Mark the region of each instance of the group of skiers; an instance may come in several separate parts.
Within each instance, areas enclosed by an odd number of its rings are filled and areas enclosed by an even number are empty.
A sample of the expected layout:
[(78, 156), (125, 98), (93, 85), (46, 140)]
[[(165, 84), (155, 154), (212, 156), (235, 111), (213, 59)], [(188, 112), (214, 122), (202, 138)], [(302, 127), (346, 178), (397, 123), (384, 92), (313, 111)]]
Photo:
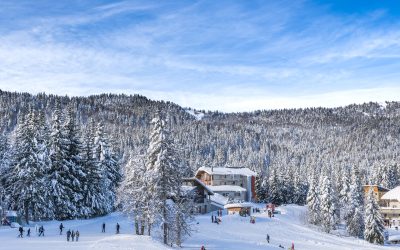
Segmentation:
[[(71, 241), (74, 241), (76, 238), (76, 242), (78, 242), (80, 234), (80, 233), (77, 229), (76, 232), (73, 230), (72, 231), (69, 229), (66, 234), (67, 236), (67, 241), (69, 242), (71, 238)], [(64, 225), (61, 223), (59, 227), (60, 233), (61, 236), (64, 228)]]
[[(67, 236), (67, 241), (74, 241), (78, 241), (80, 236), (80, 233), (77, 229), (76, 231), (72, 230), (72, 231), (69, 229), (66, 234)], [(44, 236), (44, 231), (45, 231), (43, 226), (38, 227), (37, 224), (35, 227), (37, 232), (39, 233), (38, 236)], [(23, 234), (25, 231), (21, 225), (18, 230), (19, 232), (18, 238), (23, 238)], [(62, 222), (59, 226), (59, 234), (62, 235), (64, 227), (63, 223)], [(116, 234), (119, 234), (120, 232), (120, 226), (118, 222), (116, 225)], [(105, 233), (106, 225), (104, 222), (102, 225), (102, 233)], [(28, 228), (26, 237), (27, 236), (30, 237), (30, 234), (31, 230), (32, 229)]]
[(78, 242), (80, 234), (78, 230), (75, 232), (74, 230), (70, 231), (72, 230), (68, 230), (67, 233), (67, 241), (70, 241), (70, 238), (72, 239), (71, 241), (74, 241), (75, 238), (77, 242)]
[[(36, 232), (40, 234), (38, 234), (39, 238), (40, 236), (44, 236), (44, 231), (45, 231), (43, 226), (37, 227), (36, 225), (35, 229), (36, 227)], [(23, 238), (23, 232), (25, 232), (25, 231), (21, 225), (18, 230), (19, 232), (18, 238), (19, 236), (19, 238)], [(31, 230), (32, 229), (28, 228), (26, 236), (29, 237), (31, 236)]]

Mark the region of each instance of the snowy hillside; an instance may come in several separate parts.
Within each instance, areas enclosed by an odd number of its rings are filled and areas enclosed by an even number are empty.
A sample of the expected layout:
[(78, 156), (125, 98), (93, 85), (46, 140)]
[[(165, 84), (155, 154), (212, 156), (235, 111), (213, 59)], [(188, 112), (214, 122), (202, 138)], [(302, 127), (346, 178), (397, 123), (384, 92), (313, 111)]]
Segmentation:
[[(256, 224), (249, 223), (249, 217), (241, 217), (237, 215), (224, 215), (220, 225), (211, 223), (210, 214), (197, 216), (196, 220), (198, 223), (192, 236), (184, 242), (183, 249), (199, 249), (203, 244), (208, 250), (217, 249), (241, 250), (246, 249), (258, 250), (273, 249), (280, 249), (279, 245), (284, 246), (286, 250), (293, 242), (296, 250), (338, 250), (361, 250), (398, 249), (398, 247), (390, 246), (379, 246), (370, 244), (363, 240), (359, 240), (351, 237), (341, 237), (317, 231), (303, 224), (305, 211), (305, 207), (289, 205), (277, 209), (282, 212), (271, 219), (262, 213), (256, 215)], [(73, 249), (144, 249), (148, 250), (163, 249), (170, 249), (155, 240), (145, 236), (138, 236), (134, 235), (133, 225), (124, 217), (117, 212), (107, 216), (88, 220), (72, 220), (63, 222), (65, 229), (79, 230), (81, 234), (79, 242), (67, 242), (65, 235), (60, 236), (58, 232), (59, 222), (54, 221), (43, 223), (46, 230), (44, 238), (38, 238), (33, 232), (31, 238), (25, 237), (21, 239), (17, 238), (17, 229), (0, 228), (0, 241), (7, 244), (8, 250), (31, 249), (69, 249), (74, 245)], [(115, 226), (117, 222), (121, 224), (121, 235), (115, 235)], [(101, 225), (104, 221), (106, 225), (106, 234), (101, 234)], [(266, 234), (270, 234), (270, 243), (266, 243)]]
[(185, 111), (191, 115), (198, 121), (199, 121), (203, 118), (205, 114), (202, 112), (195, 110), (189, 109), (185, 109)]
[[(249, 217), (245, 218), (238, 215), (223, 216), (223, 222), (219, 225), (210, 223), (210, 215), (198, 216), (199, 224), (197, 228), (198, 232), (193, 235), (188, 241), (184, 243), (184, 248), (195, 249), (203, 243), (207, 249), (226, 249), (235, 250), (250, 249), (254, 250), (263, 249), (283, 249), (278, 247), (281, 245), (287, 250), (293, 242), (296, 250), (318, 250), (322, 249), (327, 250), (353, 250), (398, 249), (398, 247), (384, 246), (373, 245), (363, 240), (359, 240), (351, 237), (341, 237), (317, 231), (304, 225), (305, 207), (294, 205), (288, 205), (277, 209), (282, 212), (271, 219), (264, 213), (256, 214), (256, 224), (249, 223)], [(270, 243), (268, 244), (266, 240), (266, 234), (270, 234)]]

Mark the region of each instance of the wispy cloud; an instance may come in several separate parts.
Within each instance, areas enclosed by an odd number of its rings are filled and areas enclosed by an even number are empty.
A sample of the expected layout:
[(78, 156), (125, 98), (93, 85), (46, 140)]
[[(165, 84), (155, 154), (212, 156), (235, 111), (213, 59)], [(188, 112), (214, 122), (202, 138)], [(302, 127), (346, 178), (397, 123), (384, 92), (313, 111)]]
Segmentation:
[[(373, 100), (380, 101), (397, 99), (392, 90), (398, 90), (400, 75), (398, 58), (400, 54), (400, 35), (397, 22), (387, 19), (385, 10), (375, 10), (364, 15), (352, 15), (331, 13), (328, 8), (309, 1), (247, 2), (204, 1), (188, 2), (125, 1), (119, 2), (74, 2), (68, 5), (58, 5), (53, 2), (17, 4), (12, 1), (3, 1), (0, 6), (8, 21), (0, 23), (0, 89), (36, 92), (44, 91), (58, 94), (85, 95), (104, 92), (140, 93), (156, 99), (170, 100), (182, 105), (196, 108), (231, 111), (272, 108), (316, 106), (333, 106)], [(38, 10), (47, 9), (46, 15), (35, 14)]]

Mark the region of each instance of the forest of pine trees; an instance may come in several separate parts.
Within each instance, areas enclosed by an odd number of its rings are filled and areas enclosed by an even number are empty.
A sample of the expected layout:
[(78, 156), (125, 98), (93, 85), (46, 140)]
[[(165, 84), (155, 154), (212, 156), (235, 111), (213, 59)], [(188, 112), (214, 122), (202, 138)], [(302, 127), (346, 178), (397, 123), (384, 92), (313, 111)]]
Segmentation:
[[(192, 176), (199, 166), (216, 166), (247, 167), (258, 173), (256, 183), (258, 200), (280, 204), (289, 203), (308, 204), (311, 223), (320, 225), (327, 231), (334, 230), (337, 221), (346, 221), (349, 234), (358, 237), (365, 237), (367, 203), (362, 200), (361, 185), (371, 183), (390, 188), (399, 185), (400, 173), (399, 155), (400, 151), (400, 102), (372, 103), (334, 108), (318, 108), (269, 110), (239, 113), (224, 113), (207, 111), (199, 121), (183, 108), (173, 103), (160, 101), (152, 101), (142, 96), (104, 94), (86, 97), (72, 97), (41, 94), (0, 92), (0, 202), (17, 209), (27, 217), (36, 219), (49, 218), (61, 219), (98, 216), (112, 211), (122, 195), (118, 191), (120, 181), (139, 192), (143, 187), (156, 190), (159, 186), (138, 186), (137, 179), (156, 181), (158, 177), (150, 174), (152, 168), (158, 167), (149, 158), (154, 147), (154, 125), (152, 121), (157, 112), (169, 117), (165, 121), (170, 140), (183, 177)], [(140, 209), (154, 197), (148, 197), (144, 200), (132, 202), (128, 210), (134, 211), (137, 230), (142, 235), (161, 219), (153, 217), (156, 212)], [(174, 226), (172, 222), (165, 224), (166, 234), (171, 233)], [(175, 204), (185, 207), (185, 202), (175, 200)], [(152, 210), (165, 206), (165, 199), (161, 199), (164, 206), (153, 206)], [(163, 213), (164, 219), (172, 215)], [(41, 206), (45, 200), (47, 206)]]
[(31, 108), (24, 114), (19, 114), (17, 125), (13, 135), (13, 143), (3, 145), (2, 154), (1, 188), (5, 191), (2, 197), (3, 206), (14, 209), (24, 215), (26, 221), (32, 220), (85, 218), (107, 214), (113, 210), (116, 194), (116, 190), (120, 177), (120, 158), (114, 153), (109, 141), (109, 137), (103, 130), (102, 124), (93, 122), (86, 129), (82, 129), (76, 121), (75, 112), (72, 107), (68, 107), (63, 113), (58, 106), (54, 111), (51, 119), (47, 119), (42, 111)]

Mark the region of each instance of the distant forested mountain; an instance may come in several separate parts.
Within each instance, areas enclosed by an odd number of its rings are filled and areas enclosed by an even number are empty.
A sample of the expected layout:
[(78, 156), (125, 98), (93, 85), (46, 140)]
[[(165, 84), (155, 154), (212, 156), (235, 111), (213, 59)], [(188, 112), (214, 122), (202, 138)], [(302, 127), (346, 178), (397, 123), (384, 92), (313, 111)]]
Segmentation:
[[(341, 178), (354, 167), (358, 167), (363, 183), (373, 182), (390, 187), (398, 184), (399, 174), (398, 167), (400, 148), (400, 102), (370, 103), (334, 108), (319, 108), (268, 110), (240, 113), (226, 113), (185, 109), (171, 102), (153, 101), (139, 95), (123, 95), (105, 94), (86, 97), (72, 97), (41, 94), (36, 95), (0, 91), (0, 133), (13, 145), (19, 117), (33, 109), (45, 113), (47, 124), (51, 124), (51, 118), (58, 104), (63, 114), (70, 108), (74, 110), (78, 126), (83, 131), (89, 128), (90, 121), (103, 124), (105, 132), (109, 135), (113, 150), (119, 157), (123, 166), (131, 153), (142, 153), (148, 148), (150, 123), (156, 111), (160, 111), (168, 116), (173, 137), (187, 168), (187, 175), (191, 175), (200, 165), (240, 167), (245, 166), (259, 173), (258, 186), (267, 190), (274, 190), (271, 183), (279, 182), (280, 201), (304, 203), (310, 177), (314, 173), (329, 173), (336, 189), (341, 189)], [(289, 195), (294, 189), (298, 190), (296, 195)], [(203, 114), (195, 116), (196, 112)]]

